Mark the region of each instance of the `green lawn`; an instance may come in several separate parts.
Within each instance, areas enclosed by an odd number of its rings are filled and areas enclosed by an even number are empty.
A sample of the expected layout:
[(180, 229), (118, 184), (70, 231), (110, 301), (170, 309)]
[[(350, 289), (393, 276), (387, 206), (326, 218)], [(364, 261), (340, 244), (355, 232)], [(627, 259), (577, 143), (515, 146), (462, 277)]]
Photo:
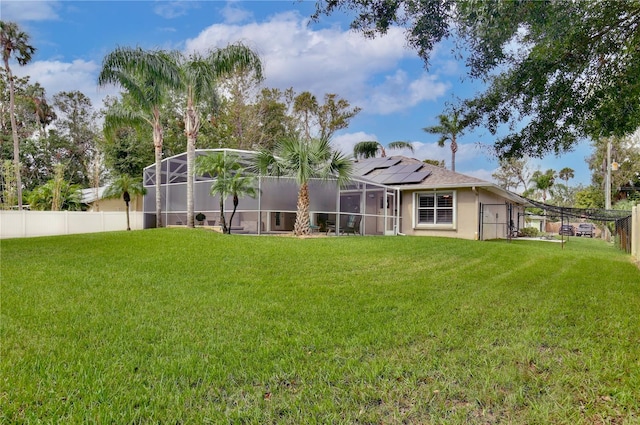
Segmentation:
[(199, 229), (163, 229), (155, 230), (1, 241), (0, 423), (195, 424), (209, 423), (440, 424), (636, 424), (640, 422), (640, 271), (625, 254), (599, 240), (571, 238), (566, 245), (536, 241), (482, 242), (412, 237), (355, 237), (298, 239), (287, 237), (227, 236)]

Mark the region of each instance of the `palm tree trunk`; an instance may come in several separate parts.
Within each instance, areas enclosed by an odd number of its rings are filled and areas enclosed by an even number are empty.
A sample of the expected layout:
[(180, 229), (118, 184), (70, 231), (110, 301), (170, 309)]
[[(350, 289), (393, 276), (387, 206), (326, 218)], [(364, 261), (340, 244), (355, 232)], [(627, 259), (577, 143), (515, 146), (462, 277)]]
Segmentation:
[(21, 172), (19, 152), (19, 142), (17, 130), (17, 124), (15, 116), (15, 91), (14, 80), (8, 62), (8, 57), (4, 57), (4, 63), (10, 85), (10, 119), (12, 130), (14, 158), (14, 168), (16, 181), (18, 209), (22, 211), (22, 195)]
[(233, 203), (234, 207), (229, 221), (230, 224), (228, 228), (228, 234), (231, 234), (231, 224), (233, 220), (233, 218), (236, 212), (239, 201), (238, 197), (239, 196), (235, 195), (233, 197)]
[(125, 202), (126, 206), (126, 211), (127, 227), (127, 231), (129, 231), (131, 230), (130, 225), (129, 205), (129, 202)]
[(155, 152), (155, 187), (156, 191), (155, 195), (156, 211), (156, 227), (159, 228), (163, 227), (162, 215), (161, 180), (162, 145), (163, 144), (162, 133), (162, 128), (160, 122), (158, 108), (154, 108), (154, 120), (153, 137)]
[(455, 172), (455, 155), (458, 149), (458, 146), (454, 136), (451, 142), (452, 162), (452, 171)]
[(193, 228), (195, 227), (194, 220), (194, 172), (195, 150), (195, 138), (188, 134), (187, 139), (187, 227)]
[(220, 222), (221, 228), (223, 233), (227, 233), (227, 227), (224, 214), (224, 198), (223, 194), (220, 194)]
[(199, 128), (199, 120), (197, 112), (193, 106), (193, 101), (189, 98), (187, 107), (187, 111), (185, 115), (185, 132), (187, 136), (187, 227), (194, 228), (194, 172), (195, 150), (195, 146), (197, 135)]
[(310, 204), (308, 183), (304, 182), (300, 187), (298, 196), (296, 220), (294, 228), (294, 233), (296, 236), (309, 235), (310, 231), (309, 204)]

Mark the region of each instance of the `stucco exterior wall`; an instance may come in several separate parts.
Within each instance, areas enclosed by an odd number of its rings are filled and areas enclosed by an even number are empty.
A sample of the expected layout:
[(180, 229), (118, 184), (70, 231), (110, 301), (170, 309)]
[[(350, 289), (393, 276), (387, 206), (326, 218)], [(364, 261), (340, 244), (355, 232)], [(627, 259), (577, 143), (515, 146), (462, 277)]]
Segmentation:
[[(453, 189), (425, 190), (408, 190), (402, 192), (401, 219), (401, 228), (400, 232), (407, 235), (449, 237), (474, 240), (483, 239), (504, 238), (508, 236), (509, 217), (507, 206), (510, 202), (503, 197), (481, 188), (476, 188), (475, 192), (472, 188), (451, 188)], [(437, 193), (449, 191), (454, 192), (455, 211), (452, 225), (425, 225), (417, 224), (415, 202), (417, 193)], [(515, 224), (518, 213), (524, 213), (524, 207), (514, 205), (512, 215)], [(481, 209), (481, 203), (483, 216), (480, 222)]]
[(469, 239), (477, 239), (478, 223), (477, 195), (473, 192), (471, 188), (459, 188), (455, 189), (445, 189), (434, 192), (442, 192), (451, 191), (455, 193), (454, 208), (455, 212), (452, 226), (427, 226), (416, 224), (416, 209), (414, 204), (416, 193), (433, 193), (433, 190), (421, 190), (403, 191), (402, 196), (402, 204), (401, 208), (402, 212), (401, 233), (409, 235), (422, 236), (432, 236), (447, 237)]
[[(122, 198), (102, 199), (98, 201), (96, 207), (96, 202), (92, 203), (91, 207), (88, 211), (94, 212), (111, 211), (125, 211), (126, 206)], [(143, 211), (143, 196), (139, 196), (133, 198), (130, 202), (130, 211)]]
[(493, 239), (502, 239), (507, 238), (511, 219), (515, 227), (517, 218), (518, 211), (514, 210), (510, 218), (507, 206), (510, 202), (499, 195), (486, 191), (481, 191), (480, 199), (481, 207), (480, 239), (484, 240)]

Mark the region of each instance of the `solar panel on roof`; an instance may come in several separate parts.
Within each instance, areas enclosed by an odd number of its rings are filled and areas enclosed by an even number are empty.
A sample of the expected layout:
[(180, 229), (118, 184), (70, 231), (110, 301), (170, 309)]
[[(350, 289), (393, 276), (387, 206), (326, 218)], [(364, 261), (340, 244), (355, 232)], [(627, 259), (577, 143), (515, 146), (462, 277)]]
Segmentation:
[(381, 175), (375, 175), (373, 176), (367, 176), (368, 179), (373, 182), (382, 184), (384, 179), (385, 179), (385, 176)]
[(407, 172), (416, 172), (423, 168), (423, 164), (409, 164), (404, 167), (406, 167), (405, 170)]
[(396, 173), (392, 174), (387, 174), (385, 179), (384, 179), (383, 183), (388, 184), (397, 184), (401, 182), (406, 178), (407, 178), (412, 174), (410, 173)]
[(422, 172), (418, 172), (412, 173), (400, 182), (398, 183), (406, 184), (413, 183), (417, 183), (421, 182), (431, 174), (431, 172), (429, 171), (420, 171)]

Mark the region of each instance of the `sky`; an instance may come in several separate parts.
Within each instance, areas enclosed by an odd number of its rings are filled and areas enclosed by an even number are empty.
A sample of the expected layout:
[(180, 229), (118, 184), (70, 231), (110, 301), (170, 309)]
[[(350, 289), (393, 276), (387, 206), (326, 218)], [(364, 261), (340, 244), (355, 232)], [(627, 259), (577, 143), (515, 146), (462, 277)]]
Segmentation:
[[(265, 76), (264, 86), (313, 93), (320, 100), (328, 93), (334, 93), (362, 109), (347, 128), (336, 133), (332, 141), (336, 148), (350, 154), (356, 142), (373, 139), (384, 145), (394, 141), (413, 142), (414, 152), (395, 150), (387, 154), (402, 154), (420, 159), (444, 160), (447, 168), (451, 167), (451, 152), (448, 142), (443, 148), (437, 145), (438, 136), (426, 133), (422, 128), (438, 124), (438, 117), (450, 102), (471, 97), (483, 89), (482, 84), (468, 78), (464, 67), (445, 42), (435, 48), (428, 71), (415, 51), (408, 48), (402, 28), (392, 28), (386, 36), (369, 39), (349, 29), (350, 16), (339, 12), (313, 23), (309, 20), (316, 4), (312, 1), (83, 1), (61, 0), (56, 1), (2, 0), (0, 4), (0, 19), (17, 23), (30, 37), (30, 44), (37, 49), (30, 63), (22, 67), (13, 62), (12, 70), (16, 76), (30, 76), (30, 83), (40, 82), (50, 99), (58, 92), (78, 90), (90, 97), (95, 108), (99, 109), (105, 96), (119, 93), (118, 87), (97, 87), (97, 77), (103, 58), (117, 47), (131, 47), (201, 52), (239, 42), (246, 44), (262, 57)], [(490, 181), (499, 161), (487, 153), (496, 138), (481, 128), (460, 136), (455, 171)], [(569, 153), (530, 160), (530, 171), (569, 167), (575, 170), (575, 178), (569, 181), (569, 185), (590, 184), (590, 173), (585, 158), (591, 154), (590, 144), (586, 140)]]

